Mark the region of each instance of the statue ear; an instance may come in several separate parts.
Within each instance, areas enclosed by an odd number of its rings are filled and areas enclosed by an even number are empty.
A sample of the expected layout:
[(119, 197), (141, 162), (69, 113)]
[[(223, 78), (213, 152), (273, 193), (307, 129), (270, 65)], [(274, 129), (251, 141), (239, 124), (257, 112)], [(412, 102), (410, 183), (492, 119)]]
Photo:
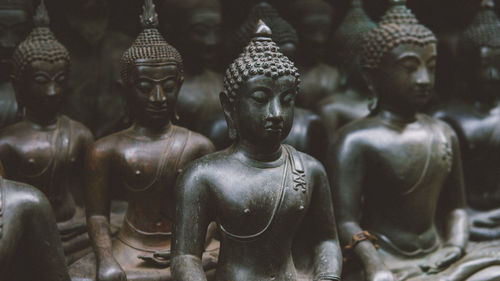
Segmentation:
[(237, 131), (233, 119), (234, 105), (229, 95), (226, 91), (222, 91), (219, 95), (224, 114), (228, 127), (229, 136), (231, 140), (233, 140), (237, 138)]
[(375, 70), (367, 68), (363, 68), (362, 70), (362, 74), (363, 78), (365, 81), (367, 86), (371, 93), (372, 94), (376, 96), (376, 91), (374, 81), (374, 72)]

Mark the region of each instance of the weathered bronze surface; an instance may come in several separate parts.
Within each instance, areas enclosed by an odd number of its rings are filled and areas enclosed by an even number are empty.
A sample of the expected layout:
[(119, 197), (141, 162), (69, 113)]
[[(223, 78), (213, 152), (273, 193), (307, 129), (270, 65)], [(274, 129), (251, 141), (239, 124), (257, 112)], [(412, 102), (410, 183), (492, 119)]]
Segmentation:
[[(122, 88), (134, 122), (130, 128), (99, 140), (92, 146), (87, 156), (85, 182), (88, 224), (94, 248), (94, 254), (87, 256), (73, 264), (70, 269), (70, 274), (83, 280), (96, 280), (100, 281), (117, 280), (171, 280), (170, 265), (170, 251), (172, 224), (175, 202), (173, 194), (173, 188), (177, 175), (185, 164), (214, 150), (212, 143), (201, 135), (171, 124), (175, 117), (175, 105), (183, 80), (183, 65), (181, 57), (177, 50), (167, 43), (157, 29), (158, 20), (152, 0), (146, 0), (141, 18), (144, 29), (139, 35), (134, 43), (123, 55), (121, 61), (121, 78), (123, 82)], [(128, 202), (128, 208), (123, 225), (116, 239), (112, 241), (109, 232), (110, 201), (114, 193)], [(208, 262), (214, 262), (213, 256)]]
[[(378, 97), (379, 103), (369, 116), (347, 125), (341, 129), (332, 145), (328, 165), (341, 240), (348, 245), (345, 254), (352, 262), (358, 260), (365, 275), (353, 277), (349, 280), (467, 280), (494, 280), (499, 278), (500, 272), (496, 270), (480, 272), (490, 265), (498, 264), (498, 255), (477, 247), (467, 248), (469, 230), (459, 145), (455, 132), (446, 123), (418, 112), (430, 99), (433, 88), (436, 56), (436, 39), (431, 31), (419, 24), (413, 14), (406, 8), (404, 0), (392, 0), (392, 6), (381, 20), (378, 27), (368, 33), (362, 55), (362, 63), (367, 83)], [(377, 240), (362, 232), (368, 230)], [(470, 254), (458, 261), (466, 252)], [(376, 251), (375, 243), (381, 247)]]
[(500, 190), (498, 186), (500, 179), (497, 170), (498, 157), (495, 152), (500, 140), (500, 111), (498, 94), (500, 90), (500, 22), (495, 12), (493, 1), (483, 1), (482, 6), (474, 19), (460, 37), (459, 46), (460, 67), (459, 71), (462, 93), (456, 93), (454, 100), (439, 105), (434, 112), (434, 116), (442, 119), (450, 124), (456, 131), (460, 141), (463, 158), (467, 200), (470, 207), (471, 225), (471, 239), (476, 240), (500, 239), (500, 225), (499, 216)]
[[(256, 28), (254, 37), (244, 51), (229, 67), (226, 73), (224, 90), (220, 96), (233, 144), (228, 148), (195, 161), (184, 171), (176, 185), (176, 224), (174, 229), (172, 271), (175, 280), (207, 280), (202, 268), (201, 258), (206, 230), (210, 222), (216, 221), (221, 235), (221, 248), (215, 280), (297, 280), (308, 273), (307, 280), (340, 280), (341, 266), (341, 255), (338, 245), (332, 205), (325, 172), (320, 163), (308, 155), (298, 152), (290, 146), (280, 144), (292, 127), (295, 98), (298, 91), (298, 73), (292, 62), (281, 53), (271, 38), (271, 30), (261, 21)], [(309, 272), (296, 272), (292, 250), (294, 234), (304, 227), (309, 228), (311, 248), (314, 258)]]
[(5, 165), (6, 178), (27, 183), (36, 187), (44, 193), (51, 203), (63, 242), (64, 250), (70, 261), (72, 255), (90, 245), (86, 229), (83, 209), (82, 182), (82, 170), (83, 158), (87, 148), (93, 141), (92, 135), (87, 128), (63, 115), (59, 115), (60, 106), (65, 93), (70, 60), (66, 48), (58, 42), (48, 27), (48, 15), (43, 2), (38, 7), (34, 20), (36, 26), (26, 39), (18, 46), (13, 55), (12, 81), (19, 106), (26, 116), (22, 121), (7, 127), (0, 134), (0, 157)]

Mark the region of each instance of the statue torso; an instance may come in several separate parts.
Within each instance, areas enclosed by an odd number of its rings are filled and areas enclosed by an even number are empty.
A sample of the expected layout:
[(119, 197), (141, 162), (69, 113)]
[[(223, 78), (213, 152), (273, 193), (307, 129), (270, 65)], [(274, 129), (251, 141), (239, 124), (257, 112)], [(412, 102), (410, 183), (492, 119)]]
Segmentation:
[(300, 69), (301, 75), (300, 94), (298, 95), (296, 104), (304, 108), (310, 109), (314, 109), (317, 103), (322, 99), (329, 95), (333, 94), (339, 85), (339, 73), (338, 69), (324, 63), (319, 63), (311, 68), (305, 69)]
[(464, 102), (454, 102), (442, 107), (434, 113), (435, 117), (442, 119), (451, 125), (456, 132), (460, 140), (466, 185), (467, 197), (470, 205), (475, 208), (482, 209), (486, 209), (497, 208), (500, 201), (500, 190), (498, 186), (500, 179), (495, 170), (499, 163), (498, 150), (500, 143), (500, 107), (498, 106), (491, 108), (480, 108)]
[[(307, 211), (311, 199), (312, 189), (314, 185), (310, 169), (305, 168), (305, 179), (308, 188), (303, 189), (294, 185), (292, 172), (291, 161), (282, 159), (265, 166), (237, 158), (227, 152), (232, 148), (217, 154), (211, 160), (213, 174), (207, 175), (210, 192), (213, 196), (210, 201), (210, 206), (213, 218), (217, 221), (222, 232), (221, 250), (217, 272), (217, 280), (273, 280), (296, 280), (296, 274), (291, 255), (291, 245), (293, 236)], [(247, 253), (243, 257), (240, 253)], [(305, 156), (301, 156), (303, 162)]]

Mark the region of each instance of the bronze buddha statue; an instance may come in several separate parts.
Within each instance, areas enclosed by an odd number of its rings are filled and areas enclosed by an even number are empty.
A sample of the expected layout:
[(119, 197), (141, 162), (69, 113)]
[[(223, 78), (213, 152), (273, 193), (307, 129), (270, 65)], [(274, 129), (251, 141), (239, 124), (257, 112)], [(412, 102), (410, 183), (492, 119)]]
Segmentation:
[(221, 235), (221, 247), (214, 280), (297, 280), (301, 277), (311, 281), (311, 276), (300, 276), (295, 267), (292, 246), (295, 233), (305, 227), (310, 231), (311, 250), (315, 254), (310, 274), (317, 280), (340, 280), (342, 263), (337, 238), (331, 198), (325, 171), (319, 162), (306, 154), (297, 151), (291, 146), (281, 144), (292, 127), (295, 97), (298, 92), (299, 74), (293, 63), (281, 53), (271, 38), (271, 30), (260, 20), (253, 38), (244, 51), (228, 68), (224, 80), (224, 90), (220, 96), (233, 145), (226, 149), (206, 156), (191, 163), (180, 176), (175, 188), (177, 204), (172, 251), (172, 269), (174, 280), (182, 281), (193, 280), (207, 280), (202, 268), (201, 257), (206, 229), (211, 221), (217, 222)]
[[(344, 255), (350, 260), (358, 260), (364, 272), (364, 280), (388, 281), (397, 280), (498, 280), (500, 274), (498, 270), (489, 271), (488, 267), (499, 263), (498, 255), (474, 248), (466, 248), (469, 235), (468, 215), (466, 211), (462, 167), (458, 139), (454, 131), (446, 123), (419, 112), (431, 98), (433, 90), (436, 58), (436, 38), (431, 31), (419, 23), (411, 11), (406, 8), (404, 0), (391, 0), (391, 6), (381, 20), (378, 26), (367, 34), (361, 57), (364, 76), (370, 89), (378, 96), (378, 104), (368, 117), (353, 122), (340, 129), (331, 145), (330, 157), (328, 165), (341, 240), (346, 246)], [(359, 276), (351, 280), (362, 280)], [(375, 243), (380, 246), (378, 252)], [(462, 258), (466, 252), (470, 253)]]
[(460, 141), (463, 160), (467, 199), (472, 222), (471, 227), (471, 239), (476, 240), (500, 239), (500, 204), (500, 190), (498, 186), (500, 178), (496, 171), (496, 163), (500, 163), (495, 153), (500, 143), (500, 105), (499, 101), (500, 83), (500, 21), (494, 10), (494, 1), (483, 1), (480, 9), (474, 19), (460, 36), (458, 48), (459, 66), (459, 79), (462, 93), (455, 93), (455, 99), (439, 105), (434, 111), (434, 116), (448, 122), (456, 131)]
[(14, 1), (8, 0), (0, 1), (0, 79), (0, 129), (19, 121), (22, 112), (18, 112), (18, 108), (13, 87), (9, 78), (11, 70), (11, 57), (14, 50), (24, 39), (29, 34), (31, 23), (31, 19), (33, 12), (33, 5), (31, 0), (18, 0)]
[(29, 281), (33, 280), (48, 281), (71, 281), (67, 271), (64, 254), (52, 209), (50, 203), (44, 194), (35, 188), (26, 184), (4, 179), (2, 174), (0, 178), (0, 280)]
[(351, 0), (351, 5), (341, 24), (336, 30), (332, 39), (333, 43), (333, 48), (335, 55), (338, 59), (341, 72), (341, 82), (338, 90), (319, 102), (315, 111), (320, 115), (324, 123), (330, 139), (337, 130), (346, 124), (369, 114), (370, 94), (365, 82), (362, 77), (360, 61), (360, 56), (363, 36), (376, 26), (363, 9), (361, 0)]
[[(131, 127), (99, 140), (92, 146), (87, 155), (85, 183), (88, 226), (94, 249), (94, 254), (86, 256), (73, 264), (70, 268), (71, 277), (81, 280), (96, 280), (100, 281), (123, 280), (171, 280), (169, 264), (169, 253), (175, 202), (173, 195), (173, 188), (177, 175), (187, 163), (214, 150), (212, 143), (206, 137), (170, 123), (175, 119), (175, 105), (183, 80), (183, 63), (179, 52), (164, 39), (157, 29), (158, 20), (152, 0), (146, 0), (141, 18), (143, 29), (130, 48), (125, 51), (121, 59), (121, 70), (122, 88), (134, 122)], [(128, 202), (128, 207), (122, 227), (116, 239), (112, 241), (109, 232), (110, 199), (112, 194), (116, 194)]]
[(220, 0), (168, 0), (162, 2), (159, 15), (162, 20), (162, 32), (172, 38), (172, 43), (179, 51), (183, 58), (185, 79), (178, 98), (177, 111), (179, 118), (177, 124), (202, 134), (210, 138), (219, 149), (227, 144), (227, 129), (224, 125), (224, 118), (218, 96), (223, 87), (222, 82), (224, 77), (219, 73), (220, 63), (220, 53), (222, 38), (222, 14)]
[(41, 190), (47, 197), (51, 203), (63, 242), (64, 250), (70, 261), (72, 255), (90, 245), (86, 229), (83, 207), (82, 176), (83, 158), (89, 145), (93, 142), (93, 136), (85, 126), (59, 113), (63, 98), (66, 94), (66, 85), (70, 61), (69, 53), (63, 45), (58, 42), (49, 28), (49, 18), (43, 0), (34, 17), (35, 28), (13, 53), (12, 64), (13, 69), (11, 77), (20, 110), (25, 112), (25, 119), (3, 129), (0, 134), (0, 157), (5, 166), (6, 178), (27, 183)]
[(338, 89), (340, 80), (339, 70), (334, 66), (327, 64), (328, 40), (332, 32), (333, 24), (333, 7), (324, 0), (295, 0), (290, 5), (290, 18), (296, 29), (299, 36), (299, 45), (297, 49), (297, 66), (301, 74), (301, 95), (297, 95), (297, 105), (306, 109), (315, 110), (317, 103)]

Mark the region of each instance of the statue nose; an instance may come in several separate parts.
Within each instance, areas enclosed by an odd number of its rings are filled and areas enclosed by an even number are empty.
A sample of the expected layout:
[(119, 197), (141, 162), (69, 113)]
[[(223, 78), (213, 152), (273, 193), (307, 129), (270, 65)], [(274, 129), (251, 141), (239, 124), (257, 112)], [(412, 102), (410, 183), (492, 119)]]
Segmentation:
[(283, 118), (282, 113), (281, 103), (280, 103), (279, 99), (275, 98), (277, 99), (273, 99), (269, 106), (269, 112), (268, 119), (274, 119), (272, 120), (282, 121)]
[(426, 86), (430, 85), (431, 81), (431, 79), (429, 71), (428, 72), (427, 68), (423, 67), (418, 73), (418, 75), (416, 81), (417, 85), (422, 86)]
[(156, 85), (158, 86), (155, 86), (150, 96), (150, 101), (154, 103), (164, 103), (166, 100), (166, 96), (164, 92), (162, 87), (160, 85)]
[(51, 82), (48, 87), (47, 94), (47, 96), (52, 97), (57, 95), (58, 94), (57, 87), (54, 82)]

